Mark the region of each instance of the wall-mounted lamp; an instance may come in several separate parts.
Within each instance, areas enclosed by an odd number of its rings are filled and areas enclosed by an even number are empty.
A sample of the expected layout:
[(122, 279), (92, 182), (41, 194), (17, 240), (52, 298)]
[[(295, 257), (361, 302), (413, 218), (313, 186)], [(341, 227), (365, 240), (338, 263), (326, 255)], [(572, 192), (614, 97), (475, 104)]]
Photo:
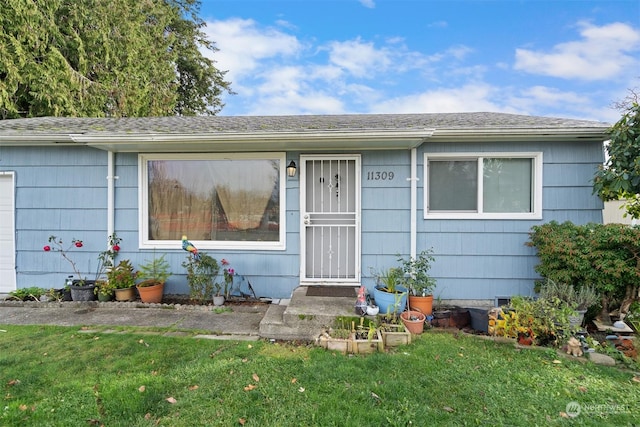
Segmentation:
[(295, 177), (297, 169), (296, 164), (292, 159), (288, 165), (286, 169), (288, 177)]

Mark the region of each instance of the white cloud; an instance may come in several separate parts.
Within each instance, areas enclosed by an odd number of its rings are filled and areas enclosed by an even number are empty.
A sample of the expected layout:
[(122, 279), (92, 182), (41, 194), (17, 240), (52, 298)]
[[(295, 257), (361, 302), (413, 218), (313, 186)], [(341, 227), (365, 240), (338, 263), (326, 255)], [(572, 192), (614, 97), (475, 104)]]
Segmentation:
[(371, 112), (376, 113), (399, 113), (403, 114), (416, 113), (436, 113), (492, 111), (515, 112), (510, 108), (505, 108), (491, 100), (496, 97), (497, 89), (483, 83), (479, 84), (469, 84), (462, 87), (438, 89), (396, 98), (376, 104)]
[(359, 0), (359, 1), (364, 7), (369, 8), (375, 8), (375, 1), (373, 0)]
[(514, 68), (534, 74), (538, 74), (567, 79), (579, 79), (587, 81), (609, 79), (633, 70), (637, 70), (638, 62), (630, 53), (638, 50), (640, 46), (640, 32), (626, 24), (620, 23), (613, 23), (599, 27), (584, 22), (579, 24), (582, 40), (563, 43), (555, 45), (551, 52), (537, 51), (526, 49), (516, 49), (516, 60)]
[[(263, 26), (250, 19), (233, 18), (225, 21), (208, 22), (207, 34), (220, 50), (212, 55), (218, 69), (230, 71), (226, 76), (237, 96), (223, 96), (226, 106), (222, 113), (243, 115), (449, 112), (490, 111), (616, 121), (620, 114), (609, 107), (615, 99), (615, 90), (631, 81), (631, 76), (619, 75), (623, 72), (638, 74), (633, 67), (638, 59), (633, 50), (640, 47), (640, 33), (628, 25), (617, 23), (598, 27), (584, 23), (580, 24), (580, 40), (555, 45), (550, 52), (522, 49), (517, 50), (515, 68), (532, 73), (583, 80), (578, 88), (565, 81), (552, 87), (546, 79), (539, 82), (531, 75), (525, 83), (520, 83), (500, 57), (492, 64), (480, 61), (471, 61), (471, 54), (484, 49), (479, 43), (452, 45), (437, 51), (409, 49), (403, 37), (390, 35), (373, 42), (359, 37), (314, 44), (302, 41), (291, 32), (296, 28), (287, 21), (278, 22), (275, 26)], [(587, 80), (616, 74), (616, 78), (589, 84)]]
[(215, 42), (216, 47), (220, 50), (211, 56), (217, 63), (217, 67), (222, 70), (228, 70), (227, 79), (234, 82), (246, 75), (252, 73), (260, 66), (259, 62), (267, 58), (282, 57), (294, 57), (302, 50), (302, 45), (295, 37), (282, 32), (274, 28), (260, 28), (255, 21), (248, 19), (241, 19), (235, 18), (224, 21), (214, 21), (208, 22), (205, 31), (209, 39)]
[(340, 67), (356, 77), (371, 77), (381, 71), (386, 70), (391, 63), (390, 52), (385, 49), (376, 49), (373, 43), (369, 42), (363, 42), (359, 39), (342, 42), (333, 42), (329, 44), (329, 59), (331, 63)]

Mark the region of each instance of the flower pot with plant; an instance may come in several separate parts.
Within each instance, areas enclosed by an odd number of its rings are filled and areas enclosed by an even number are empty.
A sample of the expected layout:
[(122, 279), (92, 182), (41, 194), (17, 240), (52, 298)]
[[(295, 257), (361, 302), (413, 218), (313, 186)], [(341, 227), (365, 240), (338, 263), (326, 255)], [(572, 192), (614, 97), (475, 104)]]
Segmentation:
[(407, 288), (401, 285), (404, 273), (401, 267), (392, 267), (380, 273), (374, 273), (376, 280), (376, 285), (373, 291), (375, 303), (379, 308), (379, 312), (383, 314), (398, 313), (402, 312), (406, 307), (407, 293)]
[(415, 334), (420, 334), (423, 332), (424, 326), (426, 319), (426, 315), (419, 311), (411, 310), (401, 312), (400, 317), (406, 328), (410, 333)]
[(113, 300), (114, 296), (115, 288), (112, 283), (107, 280), (100, 280), (95, 283), (94, 293), (97, 295), (98, 301), (103, 302), (107, 302)]
[(414, 257), (403, 257), (398, 254), (398, 261), (400, 262), (403, 273), (402, 279), (402, 283), (409, 291), (408, 303), (410, 309), (417, 309), (427, 316), (432, 315), (433, 303), (433, 290), (436, 285), (435, 279), (428, 274), (434, 259), (432, 255), (432, 248), (421, 252)]
[(97, 267), (94, 279), (89, 280), (80, 272), (75, 261), (71, 258), (70, 253), (73, 249), (79, 249), (84, 247), (83, 241), (75, 238), (72, 239), (70, 245), (65, 247), (63, 240), (52, 234), (47, 241), (51, 244), (43, 247), (44, 252), (59, 252), (63, 259), (69, 262), (77, 278), (71, 280), (70, 288), (73, 301), (87, 301), (94, 300), (96, 295), (95, 289), (97, 281), (101, 281), (106, 270), (113, 265), (113, 261), (120, 248), (119, 244), (121, 240), (114, 233), (108, 237), (108, 249), (99, 253)]
[(135, 281), (137, 276), (137, 272), (134, 269), (129, 259), (125, 260), (121, 260), (118, 265), (110, 269), (107, 273), (109, 284), (113, 286), (116, 300), (121, 301), (130, 301), (134, 300), (136, 296), (135, 289)]
[(549, 279), (539, 286), (539, 297), (559, 304), (563, 304), (576, 312), (568, 317), (572, 326), (580, 326), (583, 322), (584, 316), (587, 310), (592, 306), (596, 304), (600, 301), (600, 296), (593, 286), (583, 285), (577, 288), (570, 284)]
[(153, 258), (140, 265), (138, 271), (138, 278), (142, 280), (136, 286), (142, 302), (149, 303), (160, 303), (163, 295), (165, 282), (171, 276), (169, 263), (166, 259), (164, 253), (161, 257), (156, 257), (154, 252)]

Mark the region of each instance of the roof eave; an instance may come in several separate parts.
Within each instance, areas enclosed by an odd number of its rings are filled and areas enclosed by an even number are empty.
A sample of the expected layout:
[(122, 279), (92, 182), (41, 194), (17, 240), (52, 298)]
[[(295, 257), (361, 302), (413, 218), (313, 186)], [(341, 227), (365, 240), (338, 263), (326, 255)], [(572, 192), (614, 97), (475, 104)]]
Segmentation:
[(272, 151), (325, 151), (348, 150), (396, 150), (416, 148), (434, 133), (432, 129), (427, 130), (358, 132), (289, 132), (267, 133), (175, 134), (109, 135), (74, 135), (73, 140), (91, 147), (116, 152), (201, 152), (205, 151), (226, 152)]
[(583, 128), (520, 128), (490, 129), (438, 129), (433, 135), (429, 141), (434, 142), (466, 142), (507, 141), (520, 142), (543, 141), (555, 141), (559, 142), (566, 141), (604, 141), (608, 139), (606, 127), (585, 127)]

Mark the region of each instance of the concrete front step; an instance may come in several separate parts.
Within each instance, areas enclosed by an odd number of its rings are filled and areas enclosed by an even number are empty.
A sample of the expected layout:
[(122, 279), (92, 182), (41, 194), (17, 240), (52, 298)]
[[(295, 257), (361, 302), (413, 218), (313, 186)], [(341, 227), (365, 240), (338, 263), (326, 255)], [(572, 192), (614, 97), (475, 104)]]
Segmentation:
[(290, 340), (298, 339), (305, 340), (312, 340), (318, 337), (323, 328), (332, 324), (335, 318), (341, 316), (355, 316), (355, 289), (353, 297), (312, 297), (306, 296), (307, 286), (300, 286), (294, 290), (288, 306), (274, 305), (270, 306), (260, 324), (260, 336), (267, 338)]

